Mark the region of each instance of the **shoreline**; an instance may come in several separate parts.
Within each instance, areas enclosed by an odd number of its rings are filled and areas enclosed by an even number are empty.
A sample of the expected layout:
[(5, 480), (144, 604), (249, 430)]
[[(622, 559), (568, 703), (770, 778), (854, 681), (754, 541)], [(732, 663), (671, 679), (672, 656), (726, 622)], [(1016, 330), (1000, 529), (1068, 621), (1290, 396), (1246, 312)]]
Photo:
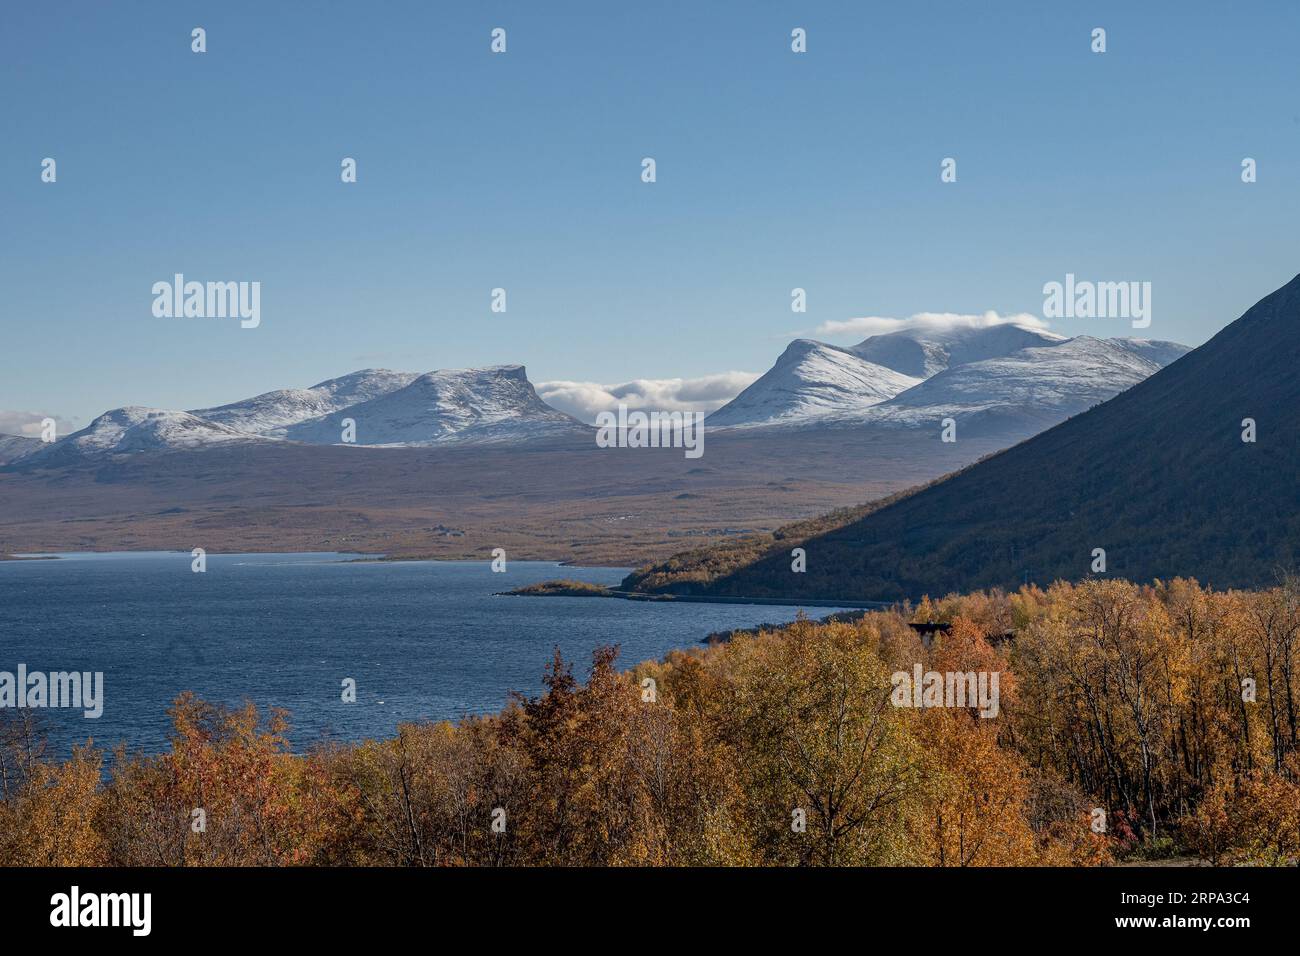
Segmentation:
[[(454, 563), (458, 562), (491, 561), (492, 557), (449, 557), (432, 555), (371, 553), (361, 551), (343, 552), (331, 549), (263, 550), (234, 549), (227, 551), (208, 551), (208, 555), (307, 554), (349, 554), (354, 556), (346, 559), (346, 563), (366, 563), (432, 561)], [(76, 551), (69, 550), (45, 552), (35, 549), (23, 549), (19, 552), (0, 552), (0, 561), (58, 560), (69, 554), (132, 554), (165, 553), (188, 554), (188, 549), (176, 548), (87, 548)], [(627, 561), (590, 561), (579, 563), (572, 560), (553, 557), (525, 557), (509, 559), (526, 563), (549, 563), (558, 567), (587, 568), (636, 569), (637, 565)]]
[(819, 599), (797, 600), (778, 598), (664, 594), (635, 592), (615, 588), (577, 587), (582, 582), (543, 582), (535, 585), (528, 585), (508, 591), (497, 592), (495, 596), (609, 598), (633, 601), (698, 603), (766, 606), (832, 608), (846, 610), (884, 610), (894, 606), (897, 602)]

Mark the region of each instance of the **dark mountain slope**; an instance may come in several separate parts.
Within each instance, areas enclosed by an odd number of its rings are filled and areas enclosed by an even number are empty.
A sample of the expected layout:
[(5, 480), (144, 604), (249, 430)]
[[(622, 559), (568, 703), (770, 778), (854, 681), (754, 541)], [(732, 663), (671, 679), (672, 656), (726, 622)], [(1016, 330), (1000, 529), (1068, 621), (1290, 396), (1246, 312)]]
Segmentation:
[[(1278, 568), (1293, 568), (1300, 559), (1300, 281), (1299, 277), (1264, 299), (1204, 345), (1116, 397), (1033, 438), (835, 529), (806, 540), (807, 573), (792, 573), (788, 539), (754, 562), (697, 583), (700, 575), (679, 560), (671, 573), (639, 572), (628, 579), (628, 586), (728, 595), (872, 600), (1083, 577), (1090, 573), (1093, 548), (1105, 548), (1108, 575), (1140, 580), (1190, 575), (1221, 588), (1270, 584)], [(1242, 442), (1242, 419), (1257, 421), (1258, 441)]]

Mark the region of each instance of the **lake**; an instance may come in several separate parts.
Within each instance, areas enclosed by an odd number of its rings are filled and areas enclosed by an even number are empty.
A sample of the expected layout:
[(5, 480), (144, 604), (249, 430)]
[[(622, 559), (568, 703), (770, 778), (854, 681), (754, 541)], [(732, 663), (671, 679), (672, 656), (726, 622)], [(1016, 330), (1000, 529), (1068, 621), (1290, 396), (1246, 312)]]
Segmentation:
[[(495, 592), (558, 577), (609, 585), (619, 582), (628, 569), (560, 567), (548, 562), (509, 562), (505, 573), (492, 573), (489, 562), (360, 562), (338, 554), (208, 554), (206, 573), (192, 573), (189, 553), (64, 554), (56, 559), (0, 562), (0, 671), (103, 671), (104, 709), (99, 719), (85, 719), (80, 710), (41, 709), (54, 753), (90, 737), (106, 748), (119, 742), (151, 752), (165, 749), (169, 725), (164, 710), (185, 689), (213, 702), (236, 704), (244, 699), (288, 709), (295, 748), (323, 738), (354, 740), (392, 735), (400, 721), (452, 719), (501, 709), (511, 689), (537, 695), (543, 670), (557, 644), (585, 680), (593, 647), (609, 643), (621, 644), (620, 667), (662, 657), (669, 649), (696, 646), (708, 633), (794, 620), (799, 607), (625, 601), (589, 598), (497, 596)], [(356, 679), (357, 703), (342, 703), (342, 679)], [(835, 608), (809, 608), (809, 617), (821, 617)]]

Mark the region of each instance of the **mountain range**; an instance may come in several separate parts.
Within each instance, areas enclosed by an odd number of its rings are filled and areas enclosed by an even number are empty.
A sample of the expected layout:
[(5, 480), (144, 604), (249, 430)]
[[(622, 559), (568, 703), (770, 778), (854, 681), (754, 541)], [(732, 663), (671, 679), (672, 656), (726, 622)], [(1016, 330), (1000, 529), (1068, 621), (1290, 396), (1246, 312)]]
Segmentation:
[[(1098, 575), (1145, 581), (1191, 576), (1216, 587), (1258, 587), (1296, 569), (1300, 556), (1300, 287), (1299, 277), (1265, 298), (1207, 342), (1109, 400), (1006, 450), (912, 491), (779, 530), (774, 535), (680, 555), (630, 575), (623, 585), (637, 590), (788, 599), (889, 600)], [(912, 393), (935, 383), (954, 405), (963, 401), (967, 369), (1007, 366), (1005, 359), (985, 360), (937, 372)], [(1163, 343), (1115, 343), (1108, 345), (1111, 362), (1158, 361), (1171, 354)], [(1075, 346), (1098, 355), (1098, 339), (1025, 348), (1035, 362), (1053, 360)], [(791, 549), (805, 548), (807, 572), (792, 572)], [(1019, 377), (1014, 371), (1000, 378), (1011, 383)]]
[[(520, 365), (500, 365), (486, 368), (437, 371), (421, 374), (369, 368), (306, 388), (277, 390), (223, 406), (185, 411), (131, 406), (108, 411), (77, 432), (44, 447), (31, 439), (15, 439), (0, 447), (0, 462), (33, 467), (55, 467), (98, 457), (144, 451), (186, 450), (233, 442), (258, 443), (292, 441), (306, 444), (423, 447), (447, 444), (517, 442), (588, 434), (589, 427), (542, 402)], [(344, 436), (349, 419), (354, 433), (350, 442)]]
[[(1070, 338), (1023, 325), (999, 324), (974, 328), (912, 328), (871, 337), (849, 349), (800, 338), (792, 342), (770, 370), (706, 420), (713, 429), (864, 427), (904, 428), (932, 434), (948, 416), (970, 431), (1015, 442), (1141, 381), (1187, 350), (1176, 343), (1124, 339)], [(137, 406), (112, 409), (51, 446), (12, 436), (0, 436), (0, 466), (55, 467), (135, 452), (185, 450), (228, 443), (295, 442), (302, 444), (422, 447), (470, 444), (526, 443), (539, 440), (589, 437), (590, 427), (541, 401), (521, 364), (416, 373), (367, 368), (305, 388), (279, 389), (226, 405), (184, 411)]]

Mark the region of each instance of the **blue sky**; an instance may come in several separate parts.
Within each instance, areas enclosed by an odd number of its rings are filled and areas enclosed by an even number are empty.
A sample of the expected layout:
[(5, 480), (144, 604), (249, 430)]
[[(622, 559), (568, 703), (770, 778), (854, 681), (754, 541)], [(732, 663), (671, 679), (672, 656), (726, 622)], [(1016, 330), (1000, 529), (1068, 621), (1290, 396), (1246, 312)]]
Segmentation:
[[(533, 381), (623, 382), (766, 370), (790, 338), (851, 317), (944, 312), (1042, 313), (1042, 284), (1065, 277), (1152, 282), (1153, 323), (1142, 335), (1199, 344), (1297, 271), (1295, 224), (1300, 218), (1300, 5), (1280, 0), (1241, 8), (1219, 3), (575, 3), (84, 3), (0, 6), (0, 284), (0, 410), (51, 413), (81, 423), (115, 405), (199, 408), (372, 366), (417, 370), (522, 362)], [(261, 281), (262, 325), (246, 331), (233, 321), (154, 318), (150, 286), (179, 272), (190, 279)], [(1123, 319), (1054, 320), (1063, 334), (1135, 335)], [(359, 183), (340, 183), (342, 157), (357, 158)], [(790, 289), (807, 288), (808, 313), (791, 314)], [(808, 30), (808, 53), (790, 52), (791, 28)], [(508, 312), (489, 311), (491, 288), (507, 288)], [(1241, 158), (1257, 159), (1259, 182), (1240, 182)], [(942, 158), (957, 158), (958, 182), (939, 182)], [(491, 54), (489, 32), (507, 29), (508, 53)], [(205, 27), (209, 52), (191, 53), (190, 30)], [(58, 183), (40, 182), (40, 161), (57, 159)], [(1090, 31), (1107, 29), (1107, 53), (1090, 52)], [(640, 182), (644, 156), (656, 158), (658, 182)]]

